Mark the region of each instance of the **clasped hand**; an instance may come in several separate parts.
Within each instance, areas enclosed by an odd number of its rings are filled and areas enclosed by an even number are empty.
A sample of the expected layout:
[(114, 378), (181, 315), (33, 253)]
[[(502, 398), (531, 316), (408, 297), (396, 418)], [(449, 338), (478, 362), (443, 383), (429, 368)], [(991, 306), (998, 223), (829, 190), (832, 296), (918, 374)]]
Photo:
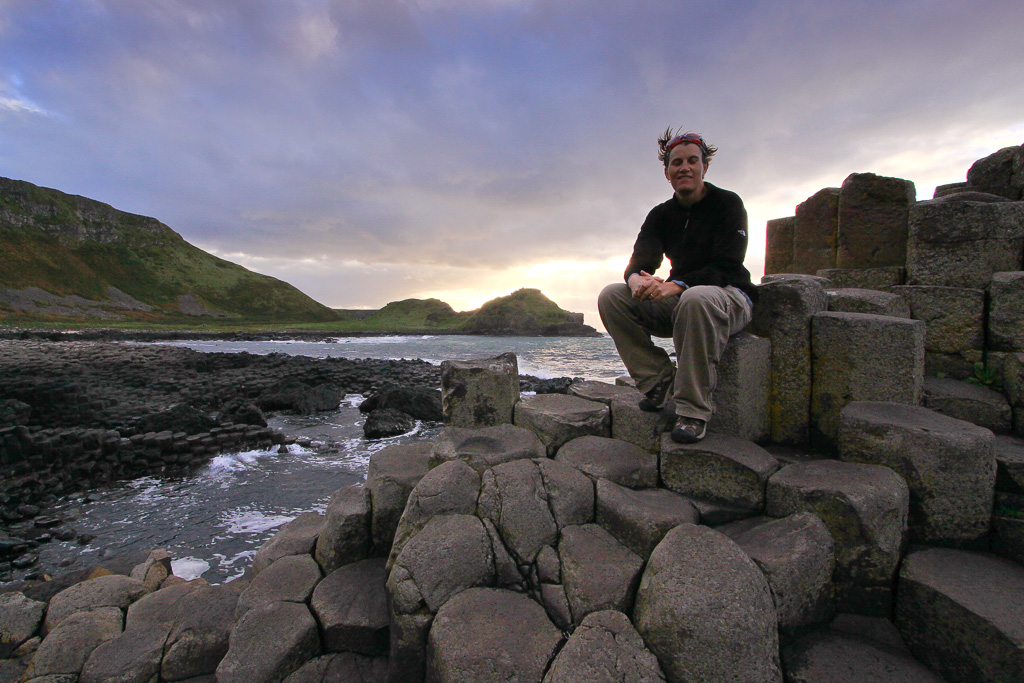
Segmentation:
[(633, 297), (641, 301), (649, 300), (657, 302), (669, 297), (680, 295), (684, 289), (674, 282), (667, 282), (660, 278), (641, 270), (638, 275), (630, 276), (629, 283)]

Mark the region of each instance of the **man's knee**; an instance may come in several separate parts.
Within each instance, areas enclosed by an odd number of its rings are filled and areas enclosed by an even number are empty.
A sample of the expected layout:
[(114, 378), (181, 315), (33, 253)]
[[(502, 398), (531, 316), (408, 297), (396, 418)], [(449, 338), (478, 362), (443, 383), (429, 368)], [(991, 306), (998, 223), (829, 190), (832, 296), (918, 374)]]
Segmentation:
[(714, 286), (700, 285), (691, 287), (683, 291), (679, 298), (677, 305), (677, 310), (682, 310), (691, 309), (696, 307), (705, 308), (721, 297), (722, 288)]
[(598, 300), (599, 311), (605, 310), (617, 301), (621, 301), (625, 297), (632, 298), (631, 292), (625, 283), (612, 283), (605, 287), (599, 295)]

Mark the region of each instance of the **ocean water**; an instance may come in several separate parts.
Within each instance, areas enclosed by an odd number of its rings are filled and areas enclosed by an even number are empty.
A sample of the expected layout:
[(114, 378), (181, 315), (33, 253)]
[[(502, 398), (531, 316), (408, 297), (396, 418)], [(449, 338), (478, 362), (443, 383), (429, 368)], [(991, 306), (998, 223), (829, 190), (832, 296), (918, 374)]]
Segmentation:
[[(62, 501), (54, 511), (79, 531), (97, 537), (87, 545), (54, 541), (38, 547), (39, 569), (51, 575), (89, 565), (107, 556), (162, 547), (172, 555), (175, 574), (188, 578), (201, 576), (212, 583), (222, 583), (241, 576), (257, 549), (286, 522), (307, 511), (322, 511), (336, 488), (364, 481), (371, 454), (389, 445), (435, 438), (440, 426), (419, 424), (411, 434), (374, 441), (363, 438), (364, 415), (358, 411), (361, 395), (349, 395), (337, 410), (310, 416), (275, 416), (269, 423), (289, 435), (310, 440), (310, 447), (288, 446), (288, 452), (248, 451), (220, 455), (189, 476), (176, 478), (145, 477), (93, 492), (88, 501), (82, 498)], [(544, 338), (445, 336), (398, 336), (390, 337), (340, 338), (324, 342), (290, 341), (254, 342), (183, 341), (167, 343), (207, 352), (285, 353), (318, 357), (374, 358), (383, 359), (420, 358), (437, 364), (446, 359), (483, 358), (510, 350), (518, 355), (520, 373), (546, 378), (568, 376), (611, 382), (625, 371), (609, 338)]]
[[(280, 340), (261, 342), (206, 341), (178, 341), (165, 343), (207, 352), (247, 352), (261, 354), (276, 352), (317, 357), (369, 358), (382, 359), (420, 359), (437, 364), (445, 360), (463, 360), (490, 357), (508, 351), (516, 353), (520, 373), (545, 378), (566, 376), (610, 382), (626, 372), (609, 336), (578, 338), (554, 337), (498, 337), (463, 335), (426, 335), (422, 336), (344, 337), (322, 342)], [(671, 349), (671, 340), (656, 340), (665, 349)]]

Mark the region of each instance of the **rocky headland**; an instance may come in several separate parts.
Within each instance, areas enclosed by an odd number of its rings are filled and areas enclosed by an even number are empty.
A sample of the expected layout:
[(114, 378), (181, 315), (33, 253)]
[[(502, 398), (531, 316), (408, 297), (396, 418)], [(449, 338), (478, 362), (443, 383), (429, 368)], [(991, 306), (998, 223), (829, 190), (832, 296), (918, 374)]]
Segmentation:
[[(716, 411), (708, 437), (695, 445), (676, 445), (665, 433), (673, 414), (642, 412), (627, 378), (615, 385), (574, 381), (564, 394), (521, 394), (515, 356), (442, 364), (439, 375), (444, 428), (433, 442), (390, 447), (372, 455), (365, 483), (336, 490), (324, 514), (307, 513), (291, 521), (258, 551), (246, 576), (220, 587), (174, 577), (160, 549), (68, 581), (34, 586), (2, 595), (3, 672), (26, 681), (386, 681), (591, 683), (595, 681), (877, 681), (1018, 682), (1024, 669), (1024, 438), (1024, 147), (1004, 150), (975, 164), (963, 189), (916, 203), (906, 181), (854, 173), (840, 189), (821, 191), (770, 230), (769, 273), (750, 327), (732, 338), (719, 366)], [(800, 265), (814, 239), (822, 261)]]

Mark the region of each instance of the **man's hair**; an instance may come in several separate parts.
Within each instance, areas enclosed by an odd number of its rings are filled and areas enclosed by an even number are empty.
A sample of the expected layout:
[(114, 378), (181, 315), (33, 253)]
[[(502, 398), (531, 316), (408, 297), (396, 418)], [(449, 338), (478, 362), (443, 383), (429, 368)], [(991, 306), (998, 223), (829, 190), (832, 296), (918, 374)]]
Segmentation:
[(659, 151), (659, 160), (667, 167), (671, 149), (683, 142), (697, 145), (702, 151), (702, 162), (709, 164), (713, 156), (719, 150), (716, 146), (708, 144), (701, 135), (691, 132), (682, 132), (682, 126), (674, 132), (669, 126), (658, 139)]

